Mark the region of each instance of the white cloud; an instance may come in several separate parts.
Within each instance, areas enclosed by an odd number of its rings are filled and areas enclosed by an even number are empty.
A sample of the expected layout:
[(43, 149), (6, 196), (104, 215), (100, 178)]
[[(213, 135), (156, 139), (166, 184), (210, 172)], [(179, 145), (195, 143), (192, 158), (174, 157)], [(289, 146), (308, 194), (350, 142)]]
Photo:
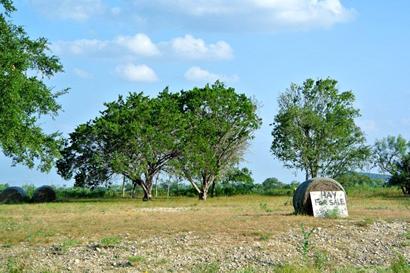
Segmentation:
[(77, 21), (86, 21), (91, 17), (95, 15), (99, 15), (105, 12), (106, 8), (101, 0), (60, 0), (56, 1), (42, 0), (31, 0), (31, 3), (42, 13), (47, 16), (60, 19), (65, 19)]
[[(99, 53), (105, 57), (122, 56), (127, 55), (137, 57), (151, 57), (163, 55), (163, 57), (169, 56), (191, 59), (220, 60), (224, 60), (233, 58), (233, 51), (230, 45), (224, 41), (218, 41), (215, 43), (207, 43), (202, 39), (187, 35), (175, 38), (169, 41), (154, 43), (146, 34), (138, 33), (133, 36), (118, 36), (111, 40), (86, 39), (82, 39), (70, 41), (58, 41), (52, 44), (51, 49), (58, 55), (68, 54), (75, 55), (90, 55)], [(170, 54), (161, 54), (162, 50)]]
[(117, 66), (116, 70), (119, 75), (123, 78), (129, 81), (140, 82), (154, 82), (158, 80), (158, 78), (154, 70), (152, 69), (148, 66), (144, 64), (140, 65), (135, 65), (130, 63), (125, 65)]
[(193, 66), (186, 71), (184, 75), (185, 79), (195, 82), (208, 82), (208, 83), (217, 81), (218, 80), (225, 82), (234, 82), (239, 80), (239, 77), (236, 75), (227, 76), (225, 75), (212, 73), (202, 68), (197, 66)]
[(68, 54), (79, 55), (93, 53), (100, 51), (103, 51), (109, 48), (110, 42), (96, 39), (78, 39), (80, 40), (68, 41), (59, 41), (52, 44), (51, 48), (55, 53), (59, 54), (70, 53)]
[(123, 46), (127, 48), (132, 52), (138, 55), (147, 56), (152, 56), (159, 55), (160, 52), (158, 48), (151, 40), (148, 36), (142, 33), (139, 33), (133, 36), (120, 36), (116, 39), (116, 43), (121, 46)]
[(78, 68), (74, 68), (73, 71), (74, 74), (79, 77), (85, 79), (89, 79), (93, 78), (92, 74), (85, 70)]
[(166, 13), (171, 16), (190, 27), (210, 27), (217, 30), (226, 29), (231, 29), (251, 31), (269, 31), (286, 28), (301, 29), (320, 27), (329, 27), (337, 23), (349, 21), (354, 17), (356, 11), (343, 6), (340, 0), (238, 0), (234, 1), (230, 0), (150, 0), (141, 0), (134, 2), (139, 6), (144, 6), (152, 11), (153, 14)]
[(173, 39), (170, 44), (172, 49), (177, 55), (189, 58), (196, 59), (229, 59), (233, 57), (233, 51), (229, 44), (224, 41), (219, 41), (214, 44), (206, 44), (205, 41), (199, 38), (196, 38), (191, 35), (186, 35), (183, 37), (178, 37)]

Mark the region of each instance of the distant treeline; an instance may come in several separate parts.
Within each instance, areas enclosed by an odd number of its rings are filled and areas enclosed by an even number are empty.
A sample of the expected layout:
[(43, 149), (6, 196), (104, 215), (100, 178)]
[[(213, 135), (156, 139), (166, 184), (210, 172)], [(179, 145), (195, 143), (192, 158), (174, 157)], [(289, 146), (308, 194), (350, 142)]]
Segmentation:
[[(251, 176), (241, 181), (222, 181), (210, 189), (210, 196), (228, 196), (253, 194), (277, 196), (292, 196), (299, 183), (294, 181), (289, 184), (280, 181), (276, 178), (267, 178), (261, 183), (255, 183)], [(93, 189), (78, 187), (55, 187), (58, 200), (98, 198), (139, 198), (144, 194), (140, 187), (134, 188), (130, 182), (123, 185), (112, 185), (105, 187), (98, 187)], [(385, 178), (370, 178), (373, 177), (381, 177), (373, 174), (349, 173), (340, 176), (336, 178), (344, 187), (348, 193), (357, 191), (372, 192), (376, 189), (388, 186)], [(153, 191), (153, 198), (176, 197), (182, 196), (191, 197), (198, 196), (194, 188), (188, 183), (172, 179), (160, 179), (154, 184)], [(23, 188), (30, 197), (36, 188), (34, 185), (24, 185)], [(6, 184), (0, 184), (0, 192), (9, 186)]]

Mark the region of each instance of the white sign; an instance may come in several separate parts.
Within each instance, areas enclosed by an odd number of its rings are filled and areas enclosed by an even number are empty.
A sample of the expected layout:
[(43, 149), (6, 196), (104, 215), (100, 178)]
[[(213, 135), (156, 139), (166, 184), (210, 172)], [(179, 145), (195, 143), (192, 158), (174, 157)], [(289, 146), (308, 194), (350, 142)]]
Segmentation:
[(347, 217), (348, 215), (345, 192), (341, 191), (311, 191), (310, 194), (314, 216), (315, 217)]

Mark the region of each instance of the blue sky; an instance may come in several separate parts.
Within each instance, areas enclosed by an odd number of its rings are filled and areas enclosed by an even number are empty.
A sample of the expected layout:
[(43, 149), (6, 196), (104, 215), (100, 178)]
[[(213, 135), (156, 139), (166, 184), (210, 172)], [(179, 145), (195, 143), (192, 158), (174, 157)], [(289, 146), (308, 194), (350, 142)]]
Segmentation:
[[(260, 182), (269, 177), (276, 177), (285, 182), (303, 179), (302, 175), (286, 168), (272, 156), (269, 150), (271, 144), (270, 125), (277, 110), (277, 96), (293, 82), (300, 83), (307, 78), (331, 77), (339, 80), (339, 90), (353, 90), (356, 97), (356, 106), (360, 108), (362, 117), (356, 121), (365, 133), (370, 145), (375, 139), (390, 135), (402, 134), (406, 139), (410, 137), (410, 2), (405, 0), (385, 1), (291, 0), (60, 0), (20, 0), (14, 2), (19, 11), (13, 14), (14, 22), (24, 26), (31, 37), (48, 37), (53, 53), (59, 56), (66, 71), (48, 81), (56, 90), (70, 86), (70, 92), (59, 99), (64, 109), (55, 120), (42, 120), (42, 125), (47, 131), (60, 130), (65, 136), (78, 125), (96, 117), (103, 108), (103, 103), (114, 100), (120, 94), (126, 94), (131, 91), (142, 91), (153, 96), (166, 86), (175, 91), (203, 85), (207, 82), (221, 79), (239, 91), (255, 98), (260, 105), (259, 113), (263, 120), (263, 126), (256, 133), (243, 164), (252, 170), (255, 180)], [(54, 170), (46, 175), (23, 166), (11, 167), (11, 159), (0, 156), (0, 182), (15, 185), (27, 183), (39, 184), (72, 184), (61, 179)]]

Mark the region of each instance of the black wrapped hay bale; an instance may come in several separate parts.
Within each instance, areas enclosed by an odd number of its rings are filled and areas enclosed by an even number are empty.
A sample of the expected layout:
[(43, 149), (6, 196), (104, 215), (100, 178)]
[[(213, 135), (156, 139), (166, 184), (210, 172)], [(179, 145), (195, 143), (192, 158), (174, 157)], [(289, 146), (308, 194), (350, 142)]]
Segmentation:
[(30, 199), (26, 193), (23, 188), (19, 187), (8, 187), (0, 193), (0, 203), (7, 204), (14, 204), (19, 203), (26, 202)]
[(295, 192), (293, 196), (293, 204), (296, 214), (302, 214), (313, 215), (312, 202), (311, 204), (310, 191), (344, 191), (342, 185), (333, 179), (329, 178), (323, 178), (317, 177), (319, 178), (314, 178), (306, 181), (299, 185)]
[(34, 191), (31, 201), (34, 202), (38, 203), (41, 202), (51, 202), (56, 200), (56, 193), (54, 189), (50, 186), (41, 186)]

